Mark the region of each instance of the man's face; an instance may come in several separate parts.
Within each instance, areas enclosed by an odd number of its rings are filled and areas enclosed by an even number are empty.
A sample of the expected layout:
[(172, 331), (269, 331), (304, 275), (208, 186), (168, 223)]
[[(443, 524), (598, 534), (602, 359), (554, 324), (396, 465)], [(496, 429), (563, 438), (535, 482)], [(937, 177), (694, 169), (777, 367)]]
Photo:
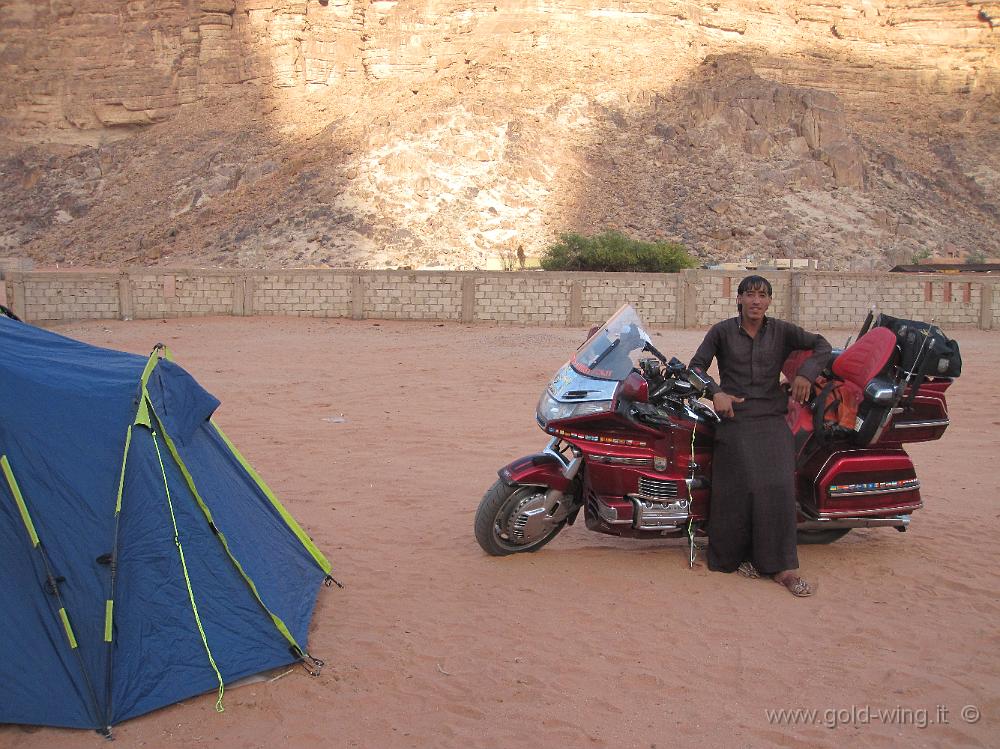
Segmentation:
[(742, 313), (745, 318), (752, 321), (762, 321), (772, 299), (764, 288), (754, 288), (746, 291), (738, 296), (738, 301), (742, 306)]

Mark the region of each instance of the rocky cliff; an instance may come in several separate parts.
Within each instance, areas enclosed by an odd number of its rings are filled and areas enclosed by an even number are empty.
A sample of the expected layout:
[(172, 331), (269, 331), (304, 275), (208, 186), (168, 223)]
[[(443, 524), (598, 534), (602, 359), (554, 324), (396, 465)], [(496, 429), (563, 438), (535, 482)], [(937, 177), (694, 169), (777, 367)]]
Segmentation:
[(466, 0), (5, 0), (0, 9), (0, 252), (67, 264), (190, 263), (237, 266), (311, 265), (475, 268), (519, 246), (535, 255), (559, 232), (618, 228), (635, 236), (680, 240), (704, 261), (756, 256), (815, 257), (828, 267), (879, 266), (925, 254), (1000, 255), (1000, 5), (959, 0), (706, 2)]

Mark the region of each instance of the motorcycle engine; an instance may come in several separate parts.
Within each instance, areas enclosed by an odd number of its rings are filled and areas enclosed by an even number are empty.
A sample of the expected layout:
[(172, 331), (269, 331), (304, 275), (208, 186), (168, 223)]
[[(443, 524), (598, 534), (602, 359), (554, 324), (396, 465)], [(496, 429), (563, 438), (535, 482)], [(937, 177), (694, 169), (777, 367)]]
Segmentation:
[(635, 507), (634, 518), (634, 527), (641, 530), (675, 530), (687, 522), (689, 518), (690, 502), (686, 498), (672, 501), (660, 501), (634, 496), (632, 498)]

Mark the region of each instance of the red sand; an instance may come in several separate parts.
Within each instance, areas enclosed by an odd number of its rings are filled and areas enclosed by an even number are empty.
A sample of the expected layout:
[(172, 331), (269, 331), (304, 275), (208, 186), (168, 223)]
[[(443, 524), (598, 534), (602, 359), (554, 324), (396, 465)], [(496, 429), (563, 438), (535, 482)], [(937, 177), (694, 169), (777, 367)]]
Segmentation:
[[(839, 747), (844, 744), (995, 746), (1000, 706), (1000, 601), (997, 596), (1000, 428), (1000, 336), (977, 331), (952, 331), (961, 341), (966, 372), (949, 393), (953, 426), (940, 442), (912, 447), (926, 505), (905, 535), (889, 529), (856, 530), (833, 545), (800, 547), (803, 570), (821, 585), (817, 597), (797, 600), (774, 583), (688, 569), (683, 542), (613, 539), (574, 525), (539, 553), (491, 559), (472, 537), (473, 512), (499, 466), (545, 443), (533, 419), (535, 403), (547, 380), (584, 336), (582, 330), (338, 320), (208, 318), (164, 321), (74, 323), (56, 329), (67, 335), (145, 355), (158, 340), (173, 348), (178, 361), (223, 401), (216, 418), (328, 556), (346, 589), (322, 589), (308, 647), (328, 664), (317, 679), (296, 668), (276, 679), (227, 690), (224, 714), (215, 714), (213, 695), (203, 695), (115, 727), (122, 746), (548, 747), (781, 746)], [(102, 740), (92, 732), (0, 725), (0, 749), (99, 746)], [(660, 350), (687, 360), (703, 333), (662, 330), (655, 337)], [(802, 707), (819, 711), (813, 724), (775, 725), (765, 711)], [(978, 723), (962, 719), (966, 705), (980, 710)], [(847, 332), (830, 334), (833, 345), (843, 344)]]

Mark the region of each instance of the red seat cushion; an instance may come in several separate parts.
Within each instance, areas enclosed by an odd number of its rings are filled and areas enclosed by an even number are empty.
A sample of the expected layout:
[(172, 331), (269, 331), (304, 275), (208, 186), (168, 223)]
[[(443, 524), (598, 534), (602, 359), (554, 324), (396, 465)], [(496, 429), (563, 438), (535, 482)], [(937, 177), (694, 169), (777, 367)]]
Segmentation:
[(896, 343), (896, 335), (885, 327), (877, 327), (872, 329), (837, 357), (832, 366), (832, 371), (838, 378), (851, 383), (862, 389), (877, 375), (884, 369), (894, 351)]
[(788, 398), (788, 410), (786, 416), (786, 422), (794, 437), (802, 432), (813, 432), (813, 418), (811, 408), (806, 408), (791, 398)]

